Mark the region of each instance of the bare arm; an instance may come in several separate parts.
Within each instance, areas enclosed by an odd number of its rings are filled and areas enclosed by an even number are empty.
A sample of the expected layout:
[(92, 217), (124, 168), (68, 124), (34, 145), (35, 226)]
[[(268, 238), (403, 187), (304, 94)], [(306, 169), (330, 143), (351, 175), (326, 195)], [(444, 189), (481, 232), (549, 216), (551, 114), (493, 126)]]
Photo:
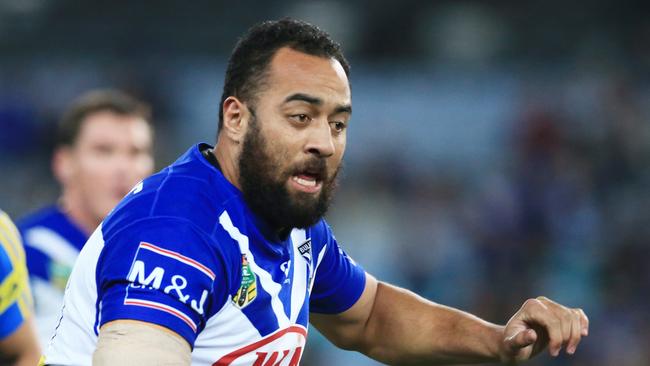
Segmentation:
[(501, 361), (508, 362), (528, 359), (549, 344), (551, 354), (556, 355), (564, 344), (572, 354), (588, 326), (586, 318), (580, 309), (569, 309), (543, 298), (527, 301), (505, 327), (492, 324), (470, 314), (425, 300), (409, 291), (376, 281), (372, 276), (367, 275), (366, 289), (360, 299), (352, 308), (341, 314), (335, 315), (311, 314), (311, 321), (327, 337), (342, 348), (357, 350), (379, 361), (390, 364), (410, 365)]
[(11, 360), (13, 366), (33, 366), (37, 364), (41, 355), (40, 348), (38, 344), (33, 326), (33, 322), (31, 317), (28, 317), (23, 323), (14, 333), (0, 341), (0, 354), (4, 358)]
[(101, 327), (96, 350), (93, 354), (93, 365), (98, 366), (110, 365), (131, 366), (163, 365), (168, 366), (189, 366), (191, 362), (191, 347), (181, 336), (166, 328), (146, 322), (130, 320), (118, 320), (107, 323)]

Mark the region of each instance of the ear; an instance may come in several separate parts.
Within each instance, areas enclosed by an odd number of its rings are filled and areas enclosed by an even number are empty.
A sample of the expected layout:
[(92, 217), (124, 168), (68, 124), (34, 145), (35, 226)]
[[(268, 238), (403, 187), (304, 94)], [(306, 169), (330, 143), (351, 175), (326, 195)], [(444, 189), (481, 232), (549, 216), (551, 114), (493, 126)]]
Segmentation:
[(68, 182), (73, 179), (74, 169), (73, 167), (71, 147), (64, 146), (66, 147), (59, 147), (54, 151), (51, 163), (52, 170), (55, 177), (58, 182), (63, 186)]
[(223, 120), (222, 131), (228, 138), (237, 143), (243, 141), (247, 128), (250, 116), (250, 112), (243, 102), (233, 96), (229, 96), (224, 102), (222, 107), (223, 109)]

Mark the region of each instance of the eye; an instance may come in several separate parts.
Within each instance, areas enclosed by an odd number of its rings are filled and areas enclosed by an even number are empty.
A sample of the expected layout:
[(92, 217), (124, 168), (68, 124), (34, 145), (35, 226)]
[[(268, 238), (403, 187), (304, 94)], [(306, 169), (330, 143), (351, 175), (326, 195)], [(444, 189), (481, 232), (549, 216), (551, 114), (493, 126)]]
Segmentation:
[(303, 124), (305, 124), (311, 121), (311, 117), (309, 115), (305, 114), (296, 114), (290, 116), (290, 119), (296, 122)]
[(110, 155), (115, 151), (114, 147), (106, 144), (101, 144), (94, 146), (93, 149), (95, 153), (102, 156), (106, 156)]
[(145, 148), (137, 147), (133, 147), (129, 149), (129, 155), (133, 157), (142, 156), (140, 155), (145, 155), (149, 154), (149, 150)]
[(330, 123), (334, 131), (338, 132), (342, 132), (346, 127), (346, 125), (344, 122), (338, 121), (334, 121)]

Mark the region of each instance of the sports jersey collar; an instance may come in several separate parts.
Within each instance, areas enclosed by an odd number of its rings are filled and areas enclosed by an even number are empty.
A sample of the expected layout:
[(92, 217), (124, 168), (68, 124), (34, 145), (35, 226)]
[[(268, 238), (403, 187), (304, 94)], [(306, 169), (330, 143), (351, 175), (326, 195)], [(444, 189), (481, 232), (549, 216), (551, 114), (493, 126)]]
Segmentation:
[[(276, 245), (282, 246), (286, 245), (291, 229), (279, 233), (264, 220), (251, 210), (249, 206), (246, 203), (242, 192), (229, 181), (227, 179), (220, 170), (218, 166), (211, 162), (203, 155), (202, 151), (206, 149), (211, 149), (214, 147), (206, 143), (198, 143), (191, 149), (192, 157), (198, 160), (203, 164), (209, 167), (210, 170), (215, 173), (220, 181), (223, 181), (225, 186), (239, 197), (244, 205), (255, 225), (255, 227), (262, 236)], [(284, 251), (283, 249), (271, 248), (274, 251), (280, 253)]]
[(62, 223), (64, 227), (63, 230), (68, 233), (68, 236), (74, 238), (79, 244), (80, 242), (82, 247), (85, 243), (86, 239), (90, 234), (85, 232), (67, 213), (63, 211), (60, 206), (56, 205), (53, 210), (55, 216), (60, 216)]
[(213, 148), (213, 146), (209, 144), (205, 143), (198, 143), (191, 148), (185, 155), (191, 155), (191, 159), (197, 160), (198, 161), (209, 169), (210, 172), (214, 174), (217, 178), (229, 192), (230, 192), (241, 197), (243, 196), (241, 191), (230, 182), (223, 174), (219, 168), (214, 165), (203, 156), (202, 151), (206, 148)]
[(30, 215), (18, 221), (18, 226), (22, 232), (29, 228), (37, 226), (44, 226), (53, 229), (61, 235), (79, 250), (83, 247), (89, 235), (66, 214), (59, 205), (49, 205)]

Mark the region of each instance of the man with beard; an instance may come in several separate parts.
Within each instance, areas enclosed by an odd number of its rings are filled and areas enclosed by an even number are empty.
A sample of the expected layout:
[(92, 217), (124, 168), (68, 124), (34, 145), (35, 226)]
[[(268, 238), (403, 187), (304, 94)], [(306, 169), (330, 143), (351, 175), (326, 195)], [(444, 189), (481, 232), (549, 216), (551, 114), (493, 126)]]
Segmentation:
[(309, 321), (339, 347), (357, 350), (384, 363), (419, 364), (500, 361), (508, 363), (528, 359), (548, 345), (551, 355), (557, 355), (563, 347), (571, 354), (588, 330), (587, 318), (580, 309), (569, 309), (543, 297), (528, 300), (504, 327), (488, 323), (469, 314), (425, 300), (407, 291), (378, 281), (342, 252), (324, 218), (346, 143), (346, 128), (352, 112), (347, 63), (339, 48), (324, 32), (306, 23), (288, 19), (255, 25), (237, 44), (230, 59), (223, 91), (217, 145), (197, 144), (174, 163), (136, 186), (91, 236), (72, 272), (61, 321), (46, 356), (46, 364), (145, 365), (298, 365), (303, 351)]

